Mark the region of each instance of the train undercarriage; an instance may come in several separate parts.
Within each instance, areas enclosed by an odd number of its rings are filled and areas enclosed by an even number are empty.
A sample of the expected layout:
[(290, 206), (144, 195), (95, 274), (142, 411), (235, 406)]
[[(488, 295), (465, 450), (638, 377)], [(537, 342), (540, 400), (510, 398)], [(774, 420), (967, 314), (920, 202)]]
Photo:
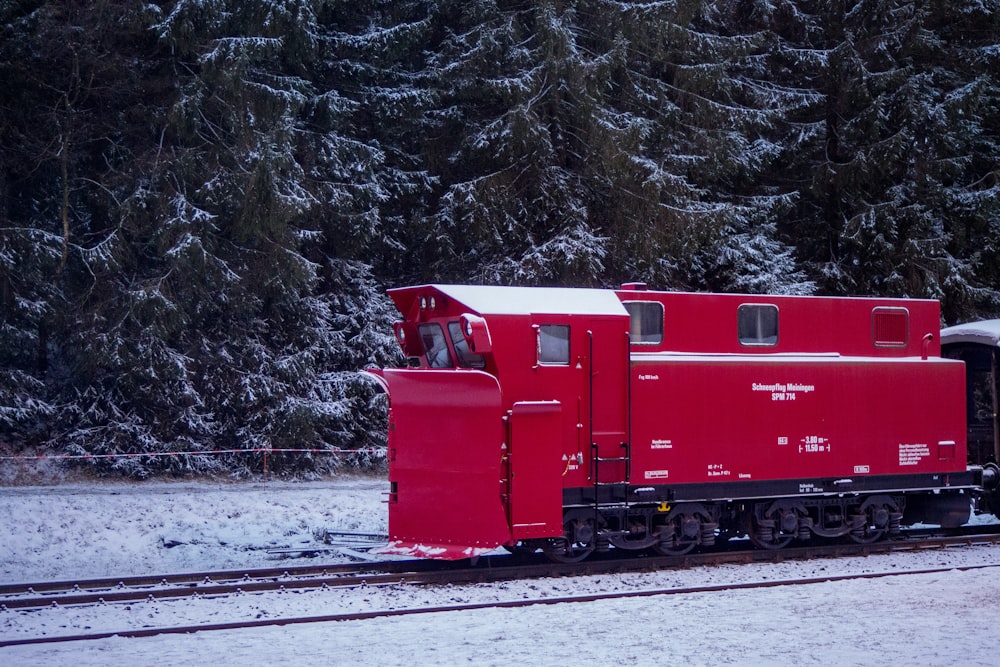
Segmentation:
[(978, 508), (980, 501), (969, 488), (932, 493), (893, 492), (867, 494), (645, 504), (610, 504), (569, 507), (564, 510), (564, 536), (556, 538), (523, 541), (516, 548), (534, 551), (540, 548), (552, 561), (569, 563), (582, 561), (592, 554), (617, 549), (633, 551), (648, 550), (661, 555), (682, 556), (697, 548), (707, 548), (731, 539), (748, 538), (755, 547), (763, 549), (780, 549), (793, 545), (805, 545), (815, 539), (828, 540), (844, 539), (863, 544), (899, 537), (903, 526), (927, 523), (949, 528), (967, 523), (974, 504)]

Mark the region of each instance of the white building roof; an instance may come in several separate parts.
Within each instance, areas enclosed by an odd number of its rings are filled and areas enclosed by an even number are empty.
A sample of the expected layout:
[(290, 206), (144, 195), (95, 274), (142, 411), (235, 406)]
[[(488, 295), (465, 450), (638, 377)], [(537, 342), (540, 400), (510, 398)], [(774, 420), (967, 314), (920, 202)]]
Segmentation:
[(993, 319), (956, 325), (941, 330), (941, 343), (944, 345), (958, 343), (974, 343), (991, 346), (1000, 346), (1000, 319)]

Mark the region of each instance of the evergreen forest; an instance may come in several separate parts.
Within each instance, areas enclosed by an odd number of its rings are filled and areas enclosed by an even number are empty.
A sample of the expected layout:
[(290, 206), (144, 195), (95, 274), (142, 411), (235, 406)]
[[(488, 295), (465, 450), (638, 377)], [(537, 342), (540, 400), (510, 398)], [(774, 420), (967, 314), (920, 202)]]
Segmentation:
[(0, 0), (0, 455), (133, 456), (82, 460), (100, 472), (140, 478), (160, 474), (256, 474), (268, 449), (273, 472), (309, 476), (342, 466), (377, 464), (384, 455), (384, 398), (357, 370), (403, 363), (391, 331), (396, 314), (386, 288), (427, 282), (607, 287), (638, 280), (662, 290), (923, 297), (941, 300), (944, 324), (1000, 315), (1000, 0), (349, 0)]

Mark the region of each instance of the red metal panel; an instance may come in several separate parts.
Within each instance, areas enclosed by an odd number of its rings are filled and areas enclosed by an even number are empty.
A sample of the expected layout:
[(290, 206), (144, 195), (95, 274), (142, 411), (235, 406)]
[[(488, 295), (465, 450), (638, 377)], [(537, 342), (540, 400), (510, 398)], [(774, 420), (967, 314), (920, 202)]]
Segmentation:
[(662, 356), (633, 364), (633, 484), (674, 484), (828, 477), (834, 479), (870, 475), (959, 472), (965, 470), (966, 450), (963, 398), (964, 366), (947, 360), (899, 360), (826, 357)]
[[(930, 356), (940, 356), (940, 304), (932, 300), (903, 299), (683, 293), (644, 291), (619, 291), (620, 298), (630, 301), (654, 301), (663, 304), (665, 321), (664, 338), (661, 343), (634, 345), (633, 352), (669, 351), (673, 352), (758, 354), (781, 353), (839, 353), (844, 355), (900, 358), (920, 355), (925, 351)], [(772, 304), (778, 309), (779, 333), (776, 345), (752, 347), (740, 345), (737, 333), (737, 311), (741, 304)], [(905, 332), (889, 346), (876, 344), (876, 333), (873, 329), (873, 311), (893, 308), (905, 316), (906, 322), (896, 321), (895, 328)], [(924, 338), (928, 333), (932, 336), (925, 344)]]
[(515, 402), (510, 416), (511, 438), (510, 460), (511, 472), (511, 525), (513, 540), (562, 536), (562, 474), (569, 466), (567, 455), (562, 454), (561, 406), (557, 401)]
[(465, 558), (488, 552), (510, 541), (510, 532), (501, 496), (501, 461), (504, 432), (500, 387), (493, 376), (477, 371), (432, 371), (424, 369), (382, 370), (378, 375), (386, 386), (390, 397), (389, 438), (389, 545), (383, 552), (449, 559)]

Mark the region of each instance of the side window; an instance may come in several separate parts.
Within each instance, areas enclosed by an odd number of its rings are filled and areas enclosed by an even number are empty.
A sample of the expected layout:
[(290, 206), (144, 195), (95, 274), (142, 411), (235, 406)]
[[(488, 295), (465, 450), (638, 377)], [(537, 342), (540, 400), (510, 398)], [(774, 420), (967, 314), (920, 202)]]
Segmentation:
[(740, 344), (750, 346), (775, 346), (778, 341), (778, 308), (771, 304), (742, 304), (738, 310), (738, 333)]
[[(994, 419), (993, 376), (993, 368), (992, 349), (975, 344), (951, 349), (942, 349), (942, 356), (963, 361), (966, 367), (967, 417), (969, 427), (988, 427), (991, 432)], [(989, 440), (993, 441), (991, 433)]]
[(570, 360), (569, 341), (570, 327), (566, 325), (539, 325), (537, 335), (537, 351), (539, 364), (558, 365), (568, 365)]
[(456, 355), (458, 358), (458, 366), (465, 368), (475, 368), (480, 369), (485, 368), (486, 364), (484, 355), (473, 353), (469, 348), (468, 342), (462, 332), (460, 323), (456, 321), (448, 323), (448, 329)]
[(453, 365), (444, 334), (440, 325), (435, 323), (420, 324), (418, 328), (428, 364), (431, 368), (451, 368)]
[(663, 342), (664, 326), (664, 312), (663, 305), (658, 302), (646, 302), (632, 301), (623, 304), (630, 316), (630, 343), (635, 344), (657, 344)]
[(992, 373), (987, 370), (968, 370), (968, 377), (969, 392), (968, 401), (968, 419), (970, 424), (991, 425), (993, 421), (993, 394)]

